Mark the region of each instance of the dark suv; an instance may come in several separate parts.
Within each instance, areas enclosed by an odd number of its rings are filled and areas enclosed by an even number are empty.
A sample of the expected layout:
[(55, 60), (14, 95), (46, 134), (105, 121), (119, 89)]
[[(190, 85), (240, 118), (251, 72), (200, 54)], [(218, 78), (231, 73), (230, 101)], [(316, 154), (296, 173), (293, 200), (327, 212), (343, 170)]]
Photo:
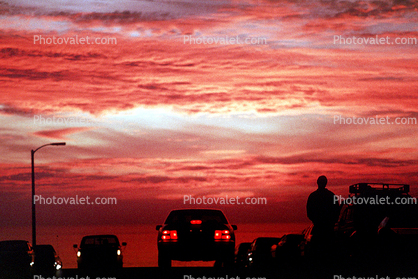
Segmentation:
[(34, 255), (33, 250), (31, 246), (28, 241), (22, 240), (9, 240), (5, 241), (0, 241), (0, 272), (17, 272), (25, 274), (25, 273), (29, 274), (33, 265), (34, 261)]
[(402, 260), (418, 259), (418, 207), (415, 200), (409, 194), (409, 184), (358, 183), (349, 187), (351, 202), (350, 204), (343, 204), (339, 219), (335, 226), (336, 243), (339, 248), (339, 254), (356, 259), (368, 264), (378, 264), (390, 262), (393, 260)]
[[(80, 246), (77, 252), (77, 261), (78, 269), (83, 272), (86, 271), (95, 271), (99, 272), (104, 271), (119, 271), (123, 266), (123, 261), (122, 248), (117, 237), (114, 235), (90, 235), (82, 238)], [(126, 246), (126, 242), (122, 242), (122, 246)], [(73, 248), (77, 248), (77, 244), (74, 244)]]
[(230, 225), (222, 211), (213, 209), (180, 209), (171, 211), (163, 225), (157, 225), (158, 235), (157, 241), (158, 249), (158, 267), (171, 267), (171, 260), (188, 261), (211, 261), (215, 260), (215, 266), (221, 266), (232, 265), (234, 261), (235, 236), (233, 231), (238, 228), (234, 225)]

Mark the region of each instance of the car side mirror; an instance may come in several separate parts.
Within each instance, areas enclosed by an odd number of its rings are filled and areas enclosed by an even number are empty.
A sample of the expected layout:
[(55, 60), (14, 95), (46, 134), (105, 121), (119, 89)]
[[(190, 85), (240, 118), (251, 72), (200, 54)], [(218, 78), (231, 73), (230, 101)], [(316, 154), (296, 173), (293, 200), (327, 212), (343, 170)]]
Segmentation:
[(78, 248), (77, 244), (75, 244), (74, 243), (73, 248), (77, 249), (75, 248)]
[(158, 230), (163, 226), (161, 225), (157, 225), (156, 228), (156, 230)]
[(126, 242), (122, 242), (122, 246), (127, 246), (127, 243)]
[(237, 230), (237, 226), (236, 225), (232, 225), (232, 227), (234, 231)]

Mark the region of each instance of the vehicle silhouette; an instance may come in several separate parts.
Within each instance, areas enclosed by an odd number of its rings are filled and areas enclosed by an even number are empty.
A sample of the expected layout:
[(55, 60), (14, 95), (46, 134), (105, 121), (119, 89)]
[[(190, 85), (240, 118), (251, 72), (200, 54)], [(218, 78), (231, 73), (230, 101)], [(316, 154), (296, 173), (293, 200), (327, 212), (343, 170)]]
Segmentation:
[(62, 262), (52, 245), (37, 245), (33, 248), (34, 252), (34, 266), (33, 264), (34, 273), (38, 275), (47, 275), (51, 276), (56, 274), (56, 272), (62, 269)]
[(247, 260), (248, 253), (251, 247), (251, 242), (243, 242), (238, 245), (235, 250), (235, 265), (238, 267), (245, 267)]
[(278, 243), (277, 245), (273, 245), (271, 250), (273, 259), (275, 260), (276, 265), (282, 267), (297, 263), (301, 257), (301, 247), (300, 249), (301, 244), (304, 240), (304, 234), (285, 234)]
[(247, 266), (250, 267), (256, 268), (272, 266), (273, 260), (271, 253), (272, 246), (279, 243), (281, 239), (280, 237), (259, 237), (254, 240), (251, 244), (250, 249), (247, 256)]
[(411, 198), (409, 194), (409, 185), (403, 184), (365, 183), (360, 183), (349, 186), (350, 197), (369, 199), (373, 198), (376, 202), (366, 204), (352, 203), (343, 205), (339, 219), (335, 227), (336, 243), (339, 250), (338, 254), (353, 258), (359, 262), (369, 265), (384, 265), (398, 263), (412, 262), (416, 265), (415, 263), (418, 258), (418, 207), (416, 203), (404, 204), (396, 204), (394, 200), (402, 198), (404, 199)]
[(172, 260), (185, 261), (211, 261), (215, 260), (215, 266), (229, 266), (233, 264), (234, 260), (235, 236), (234, 231), (237, 227), (230, 224), (222, 211), (214, 209), (178, 209), (170, 212), (163, 225), (157, 225), (155, 230), (158, 230), (157, 244), (158, 248), (158, 267), (171, 267)]
[(121, 246), (116, 235), (89, 235), (82, 238), (79, 248), (75, 243), (72, 247), (77, 248), (77, 265), (80, 272), (92, 272), (113, 271), (117, 272), (121, 270), (123, 266), (122, 246), (127, 246), (124, 241)]
[(23, 274), (30, 274), (32, 265), (34, 261), (34, 257), (33, 250), (29, 242), (24, 240), (8, 240), (4, 241), (0, 241), (0, 267), (1, 275), (6, 276), (3, 274), (9, 274), (9, 272)]

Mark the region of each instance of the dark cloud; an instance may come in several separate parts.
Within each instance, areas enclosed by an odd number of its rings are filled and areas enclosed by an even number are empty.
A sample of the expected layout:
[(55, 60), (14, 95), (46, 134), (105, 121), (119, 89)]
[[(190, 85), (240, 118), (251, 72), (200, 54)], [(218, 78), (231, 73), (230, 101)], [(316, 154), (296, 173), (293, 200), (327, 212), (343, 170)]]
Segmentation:
[(2, 48), (0, 51), (0, 58), (4, 58), (21, 57), (26, 58), (36, 57), (43, 58), (41, 57), (56, 58), (62, 58), (67, 60), (80, 61), (91, 59), (95, 60), (100, 58), (105, 59), (106, 57), (105, 55), (97, 53), (93, 53), (89, 52), (85, 54), (76, 54), (59, 52), (43, 51), (34, 50), (32, 51), (28, 51), (17, 48)]
[(0, 114), (8, 115), (12, 115), (23, 116), (29, 117), (33, 115), (33, 111), (30, 109), (21, 109), (11, 106), (9, 106), (5, 104), (4, 103), (1, 107), (0, 105)]
[(38, 136), (43, 137), (54, 139), (65, 139), (65, 136), (70, 134), (82, 132), (92, 129), (89, 127), (73, 127), (71, 128), (60, 129), (52, 130), (47, 130), (35, 132), (34, 135)]
[(5, 77), (15, 79), (20, 79), (39, 80), (52, 79), (50, 80), (56, 81), (63, 80), (67, 76), (67, 72), (65, 71), (57, 71), (53, 72), (39, 71), (31, 69), (4, 69), (0, 71), (0, 77)]

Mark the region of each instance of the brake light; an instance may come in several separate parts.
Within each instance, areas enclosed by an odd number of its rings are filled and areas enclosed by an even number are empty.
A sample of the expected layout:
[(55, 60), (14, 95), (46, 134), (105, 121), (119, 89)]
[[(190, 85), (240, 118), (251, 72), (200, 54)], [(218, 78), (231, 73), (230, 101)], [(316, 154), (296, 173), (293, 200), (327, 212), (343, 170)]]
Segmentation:
[(161, 239), (164, 240), (176, 240), (178, 239), (177, 232), (176, 230), (164, 230), (162, 233)]
[(215, 240), (230, 240), (231, 238), (230, 231), (228, 230), (215, 230), (214, 237)]
[(192, 220), (189, 222), (193, 225), (198, 225), (202, 224), (202, 221), (200, 220)]

